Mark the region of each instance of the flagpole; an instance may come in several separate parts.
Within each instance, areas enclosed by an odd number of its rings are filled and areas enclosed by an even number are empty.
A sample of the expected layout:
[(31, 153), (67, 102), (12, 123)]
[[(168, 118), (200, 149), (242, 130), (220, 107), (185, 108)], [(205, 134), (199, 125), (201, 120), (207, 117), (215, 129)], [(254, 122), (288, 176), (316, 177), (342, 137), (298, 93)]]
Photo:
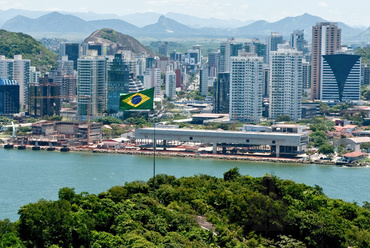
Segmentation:
[(155, 190), (155, 184), (156, 168), (155, 160), (156, 158), (156, 125), (157, 124), (153, 123), (154, 128), (153, 129), (153, 190)]

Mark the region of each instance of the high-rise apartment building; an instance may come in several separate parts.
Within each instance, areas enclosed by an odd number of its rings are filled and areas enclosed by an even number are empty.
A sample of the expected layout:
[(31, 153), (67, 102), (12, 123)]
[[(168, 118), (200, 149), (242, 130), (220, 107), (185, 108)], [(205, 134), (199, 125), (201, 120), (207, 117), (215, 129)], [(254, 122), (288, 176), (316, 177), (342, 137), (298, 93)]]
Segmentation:
[(269, 116), (272, 120), (282, 115), (286, 115), (289, 116), (291, 120), (295, 121), (301, 118), (302, 85), (302, 52), (296, 50), (286, 46), (280, 45), (278, 51), (271, 52), (270, 68), (271, 72), (270, 76), (269, 93), (270, 101)]
[(280, 35), (279, 32), (272, 32), (270, 36), (268, 36), (266, 40), (267, 46), (266, 44), (267, 61), (265, 62), (269, 63), (271, 55), (269, 54), (273, 51), (277, 51), (278, 47), (279, 44), (283, 44), (283, 36)]
[(312, 28), (312, 43), (311, 66), (311, 100), (320, 99), (320, 87), (321, 75), (322, 55), (331, 55), (341, 48), (341, 29), (338, 28), (337, 23), (333, 22), (319, 22), (314, 26)]
[(107, 108), (107, 84), (106, 59), (103, 57), (98, 57), (86, 56), (78, 59), (78, 82), (77, 86), (78, 104), (78, 114), (82, 116), (87, 115), (88, 111), (87, 110), (89, 104), (90, 106), (90, 115), (95, 116), (102, 114)]
[(168, 70), (166, 73), (166, 88), (165, 86), (166, 92), (166, 96), (173, 99), (174, 98), (176, 97), (176, 75), (174, 71)]
[(336, 102), (349, 101), (356, 101), (360, 100), (361, 74), (361, 56), (357, 55), (345, 54), (335, 54), (331, 55), (322, 55), (321, 86), (320, 99), (324, 101), (332, 101)]
[(208, 95), (208, 70), (206, 69), (201, 69), (200, 72), (199, 77), (200, 75), (200, 81), (199, 90), (203, 97)]
[(230, 87), (230, 93), (229, 97), (230, 101), (229, 106), (229, 111), (230, 119), (248, 122), (259, 122), (262, 117), (262, 78), (263, 58), (255, 56), (239, 56), (237, 57), (231, 57)]
[(161, 95), (161, 86), (162, 82), (161, 77), (161, 70), (158, 68), (149, 68), (151, 69), (147, 69), (144, 74), (144, 82), (143, 84), (145, 89), (148, 89), (154, 87), (154, 96), (156, 97), (160, 97)]

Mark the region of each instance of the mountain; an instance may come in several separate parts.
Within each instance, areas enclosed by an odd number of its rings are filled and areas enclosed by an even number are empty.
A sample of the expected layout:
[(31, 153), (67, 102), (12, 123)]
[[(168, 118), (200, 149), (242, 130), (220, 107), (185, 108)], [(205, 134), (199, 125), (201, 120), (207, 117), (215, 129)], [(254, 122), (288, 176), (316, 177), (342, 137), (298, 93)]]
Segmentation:
[(158, 22), (154, 24), (148, 25), (142, 28), (142, 33), (145, 33), (145, 35), (153, 37), (160, 37), (177, 36), (181, 37), (185, 35), (194, 34), (195, 36), (198, 32), (198, 30), (194, 29), (182, 24), (175, 21), (162, 15), (162, 16), (159, 17)]
[(8, 58), (12, 58), (16, 55), (21, 54), (24, 59), (31, 59), (31, 66), (36, 66), (40, 71), (44, 72), (50, 70), (51, 67), (55, 65), (57, 55), (52, 52), (45, 47), (39, 42), (30, 36), (25, 34), (19, 33), (9, 32), (4, 30), (0, 30), (0, 55), (4, 55)]
[(146, 12), (144, 13), (138, 13), (125, 15), (120, 17), (120, 19), (125, 20), (125, 21), (130, 23), (139, 27), (142, 27), (153, 24), (153, 23), (157, 22), (157, 21), (161, 15), (160, 13), (150, 12)]
[(121, 32), (130, 33), (136, 33), (139, 29), (139, 28), (122, 20), (114, 19), (87, 21), (72, 15), (66, 14), (62, 14), (58, 12), (53, 12), (35, 19), (28, 18), (23, 16), (18, 16), (11, 19), (4, 24), (2, 28), (6, 30), (15, 32), (34, 33), (77, 33), (88, 34), (93, 32), (98, 29), (105, 28), (111, 28), (116, 29)]
[[(244, 37), (267, 36), (271, 34), (271, 32), (278, 32), (286, 38), (288, 38), (290, 34), (294, 30), (305, 30), (305, 39), (310, 41), (312, 34), (312, 26), (316, 25), (317, 22), (322, 22), (327, 21), (322, 18), (305, 13), (305, 14), (299, 16), (293, 17), (287, 17), (280, 20), (276, 22), (271, 23), (263, 20), (257, 21), (249, 25), (236, 29), (234, 33)], [(343, 23), (338, 22), (338, 26), (342, 29), (342, 39), (346, 40), (351, 39), (359, 34), (364, 31), (359, 28), (353, 28)]]
[[(167, 15), (173, 17), (169, 18), (163, 15), (159, 16), (156, 23), (145, 26), (141, 28), (120, 19), (110, 19), (87, 21), (73, 15), (53, 12), (34, 19), (23, 16), (17, 16), (7, 21), (2, 28), (9, 31), (27, 33), (40, 38), (49, 36), (63, 38), (67, 35), (72, 36), (78, 36), (80, 40), (96, 30), (104, 28), (110, 28), (122, 33), (133, 36), (143, 38), (152, 38), (161, 40), (169, 38), (186, 38), (190, 37), (223, 38), (231, 37), (240, 38), (264, 38), (274, 32), (278, 32), (287, 39), (290, 34), (293, 30), (301, 29), (305, 30), (305, 39), (310, 41), (312, 33), (311, 31), (316, 22), (321, 22), (325, 20), (317, 16), (306, 14), (294, 17), (287, 17), (276, 22), (268, 22), (264, 20), (260, 20), (244, 26), (235, 29), (229, 28), (222, 28), (221, 23), (226, 21), (215, 19), (204, 19), (176, 13), (168, 13)], [(343, 23), (338, 22), (338, 26), (342, 29), (342, 41), (357, 41), (364, 31), (359, 28), (353, 28)], [(153, 12), (151, 13), (140, 13), (135, 15), (131, 15), (132, 21), (135, 16), (141, 18), (148, 17), (147, 23), (159, 14)], [(201, 26), (211, 25), (212, 27), (192, 28), (197, 23)], [(178, 21), (172, 19), (177, 18)], [(213, 25), (209, 24), (213, 21)], [(181, 22), (187, 23), (187, 25)]]
[(257, 21), (249, 25), (236, 29), (236, 32), (244, 36), (253, 36), (260, 35), (267, 36), (271, 34), (271, 32), (279, 32), (282, 36), (288, 37), (293, 30), (305, 30), (306, 38), (307, 40), (307, 35), (311, 37), (311, 33), (312, 27), (318, 22), (326, 21), (320, 17), (314, 16), (306, 13), (300, 16), (292, 17), (287, 17), (276, 22), (271, 23), (263, 20)]
[(193, 28), (236, 28), (244, 26), (254, 22), (252, 21), (242, 21), (233, 19), (229, 20), (220, 19), (214, 18), (201, 18), (190, 15), (177, 13), (170, 12), (165, 15), (165, 17), (166, 17)]
[(7, 21), (19, 15), (21, 15), (30, 18), (37, 18), (41, 16), (50, 13), (46, 11), (32, 11), (17, 9), (9, 9), (7, 10), (0, 10), (0, 26), (1, 26)]
[(125, 35), (112, 29), (104, 28), (94, 32), (88, 37), (83, 41), (86, 43), (91, 42), (100, 43), (111, 47), (114, 51), (125, 50), (131, 50), (135, 54), (146, 54), (155, 55), (138, 41), (134, 38), (128, 35)]

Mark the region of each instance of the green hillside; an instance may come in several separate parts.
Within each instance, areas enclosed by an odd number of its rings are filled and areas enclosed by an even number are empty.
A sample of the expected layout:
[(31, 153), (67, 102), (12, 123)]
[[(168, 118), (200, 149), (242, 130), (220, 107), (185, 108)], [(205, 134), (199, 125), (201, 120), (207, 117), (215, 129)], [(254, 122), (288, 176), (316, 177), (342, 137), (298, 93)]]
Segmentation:
[(57, 55), (49, 50), (40, 43), (30, 36), (22, 33), (18, 33), (8, 32), (5, 30), (0, 30), (0, 55), (5, 55), (7, 59), (12, 59), (16, 55), (22, 55), (24, 59), (31, 59), (31, 65), (37, 67), (37, 69), (43, 72), (47, 71), (55, 65), (56, 61)]
[(42, 200), (24, 206), (19, 210), (20, 220), (12, 224), (8, 220), (0, 221), (0, 247), (120, 247), (219, 247), (320, 248), (370, 247), (370, 216), (369, 203), (365, 203), (364, 207), (325, 196), (319, 186), (312, 187), (267, 175), (261, 178), (240, 175), (238, 169), (234, 168), (226, 172), (223, 179), (205, 175), (177, 179), (173, 176), (157, 175), (155, 185), (152, 178), (147, 182), (137, 181), (114, 187), (98, 195), (85, 193), (77, 194), (70, 188), (62, 188), (59, 192), (59, 200), (55, 201)]

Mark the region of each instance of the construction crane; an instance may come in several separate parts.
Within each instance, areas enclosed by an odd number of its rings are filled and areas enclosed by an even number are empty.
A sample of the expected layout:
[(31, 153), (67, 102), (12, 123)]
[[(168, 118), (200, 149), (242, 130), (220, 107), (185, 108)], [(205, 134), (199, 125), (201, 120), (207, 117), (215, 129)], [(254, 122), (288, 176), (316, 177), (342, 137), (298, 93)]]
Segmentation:
[(87, 104), (87, 137), (86, 139), (88, 146), (90, 142), (90, 138), (91, 120), (91, 96), (89, 95), (77, 95), (73, 96), (69, 95), (70, 96), (31, 96), (28, 98), (33, 99), (59, 99), (64, 98), (75, 99), (73, 98), (82, 99), (88, 99)]

